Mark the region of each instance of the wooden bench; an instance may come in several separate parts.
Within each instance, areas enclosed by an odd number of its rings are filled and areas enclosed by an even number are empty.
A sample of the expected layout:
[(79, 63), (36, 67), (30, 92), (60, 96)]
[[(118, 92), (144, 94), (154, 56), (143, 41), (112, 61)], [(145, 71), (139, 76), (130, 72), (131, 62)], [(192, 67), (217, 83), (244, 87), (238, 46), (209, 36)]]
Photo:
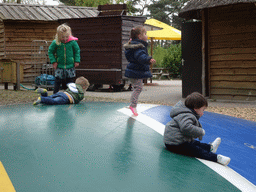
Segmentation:
[(158, 78), (156, 79), (160, 79), (162, 74), (162, 69), (164, 68), (152, 68), (152, 76)]
[(160, 80), (161, 78), (165, 76), (170, 80), (171, 79), (170, 76), (169, 69), (163, 68), (152, 68), (152, 74), (153, 78), (154, 76), (158, 79)]
[(171, 79), (170, 76), (169, 69), (165, 69), (165, 67), (162, 71), (162, 73), (159, 79), (160, 79), (165, 76), (170, 80)]

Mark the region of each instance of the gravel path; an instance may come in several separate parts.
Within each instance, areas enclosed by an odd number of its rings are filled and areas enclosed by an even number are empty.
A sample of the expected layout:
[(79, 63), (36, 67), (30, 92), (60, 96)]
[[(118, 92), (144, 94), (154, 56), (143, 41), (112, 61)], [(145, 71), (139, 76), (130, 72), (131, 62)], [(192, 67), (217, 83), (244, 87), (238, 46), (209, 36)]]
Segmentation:
[[(176, 104), (180, 100), (184, 101), (185, 100), (182, 96), (182, 80), (168, 80), (164, 81), (154, 80), (152, 81), (154, 82), (144, 85), (143, 90), (139, 98), (139, 103), (151, 103), (172, 106)], [(214, 101), (209, 99), (208, 102), (209, 106), (206, 111), (208, 111), (228, 115), (249, 120), (256, 121), (256, 101), (252, 101), (248, 102), (244, 101)], [(88, 91), (86, 94), (88, 100), (108, 101), (109, 99), (113, 101), (124, 102), (129, 102), (131, 95), (132, 91), (114, 92), (110, 92), (107, 85), (103, 87), (103, 88), (97, 91)]]
[[(185, 100), (182, 96), (182, 84), (181, 80), (169, 80), (163, 81), (153, 80), (153, 82), (148, 84), (144, 85), (143, 90), (139, 98), (139, 103), (148, 103), (165, 105), (172, 106), (176, 104), (180, 100), (184, 101)], [(223, 114), (240, 118), (253, 121), (256, 121), (256, 101), (252, 101), (248, 102), (244, 101), (216, 101), (208, 100), (209, 108), (208, 106), (207, 111)], [(104, 85), (102, 89), (95, 91), (87, 91), (85, 95), (85, 101), (95, 101), (118, 102), (122, 102), (129, 103), (132, 91), (112, 92), (109, 90), (107, 85)], [(22, 103), (31, 103), (37, 99), (38, 95), (32, 91), (24, 90), (23, 88), (19, 91), (13, 91), (13, 87), (10, 86), (8, 91), (3, 89), (3, 85), (0, 85), (0, 105), (4, 105)], [(51, 90), (48, 94), (52, 94)]]

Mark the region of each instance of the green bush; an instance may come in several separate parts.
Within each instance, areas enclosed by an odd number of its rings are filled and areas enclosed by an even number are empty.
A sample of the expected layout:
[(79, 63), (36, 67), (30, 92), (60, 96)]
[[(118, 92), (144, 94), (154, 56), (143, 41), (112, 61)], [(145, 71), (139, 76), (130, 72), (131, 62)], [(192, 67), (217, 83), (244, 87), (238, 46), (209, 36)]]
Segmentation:
[[(162, 68), (166, 68), (170, 70), (168, 71), (174, 75), (171, 75), (175, 78), (180, 78), (181, 76), (181, 66), (182, 68), (181, 61), (182, 57), (181, 48), (181, 43), (177, 44), (165, 44), (165, 46), (169, 46), (166, 48), (164, 47), (159, 44), (154, 43), (153, 52), (153, 57), (156, 61), (156, 62), (153, 67), (155, 68), (159, 67)], [(151, 51), (150, 46), (148, 50), (149, 54), (150, 54)]]
[(182, 68), (181, 61), (182, 57), (181, 48), (181, 44), (176, 44), (174, 45), (170, 45), (170, 46), (167, 50), (167, 54), (165, 54), (164, 58), (163, 56), (163, 60), (161, 64), (161, 67), (169, 69), (170, 73), (173, 73), (173, 77), (180, 78), (181, 76), (181, 66)]
[[(163, 62), (163, 59), (167, 53), (167, 49), (159, 45), (153, 48), (153, 57), (156, 61), (156, 62), (153, 67), (161, 67), (161, 63)], [(149, 52), (150, 54), (150, 49)]]

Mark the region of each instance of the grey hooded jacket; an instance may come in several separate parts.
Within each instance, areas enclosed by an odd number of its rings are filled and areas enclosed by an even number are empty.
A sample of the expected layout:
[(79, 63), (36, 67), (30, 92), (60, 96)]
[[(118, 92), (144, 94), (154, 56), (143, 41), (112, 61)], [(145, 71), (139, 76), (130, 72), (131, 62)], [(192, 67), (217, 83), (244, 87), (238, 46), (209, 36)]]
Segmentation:
[(204, 137), (205, 132), (200, 123), (198, 119), (199, 119), (199, 115), (198, 115), (192, 110), (188, 108), (184, 105), (182, 101), (179, 101), (173, 108), (170, 113), (172, 120), (166, 124), (165, 128), (164, 137), (164, 143), (170, 145), (179, 145), (185, 142), (190, 142), (197, 138), (202, 138), (203, 135)]

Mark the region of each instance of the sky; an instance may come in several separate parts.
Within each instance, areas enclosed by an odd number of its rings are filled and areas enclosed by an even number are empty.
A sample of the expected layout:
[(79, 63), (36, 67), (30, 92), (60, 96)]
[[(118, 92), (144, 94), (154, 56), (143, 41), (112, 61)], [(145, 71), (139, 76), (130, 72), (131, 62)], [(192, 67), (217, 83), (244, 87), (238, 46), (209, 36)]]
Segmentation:
[(59, 3), (55, 0), (45, 0), (45, 5), (59, 5)]

